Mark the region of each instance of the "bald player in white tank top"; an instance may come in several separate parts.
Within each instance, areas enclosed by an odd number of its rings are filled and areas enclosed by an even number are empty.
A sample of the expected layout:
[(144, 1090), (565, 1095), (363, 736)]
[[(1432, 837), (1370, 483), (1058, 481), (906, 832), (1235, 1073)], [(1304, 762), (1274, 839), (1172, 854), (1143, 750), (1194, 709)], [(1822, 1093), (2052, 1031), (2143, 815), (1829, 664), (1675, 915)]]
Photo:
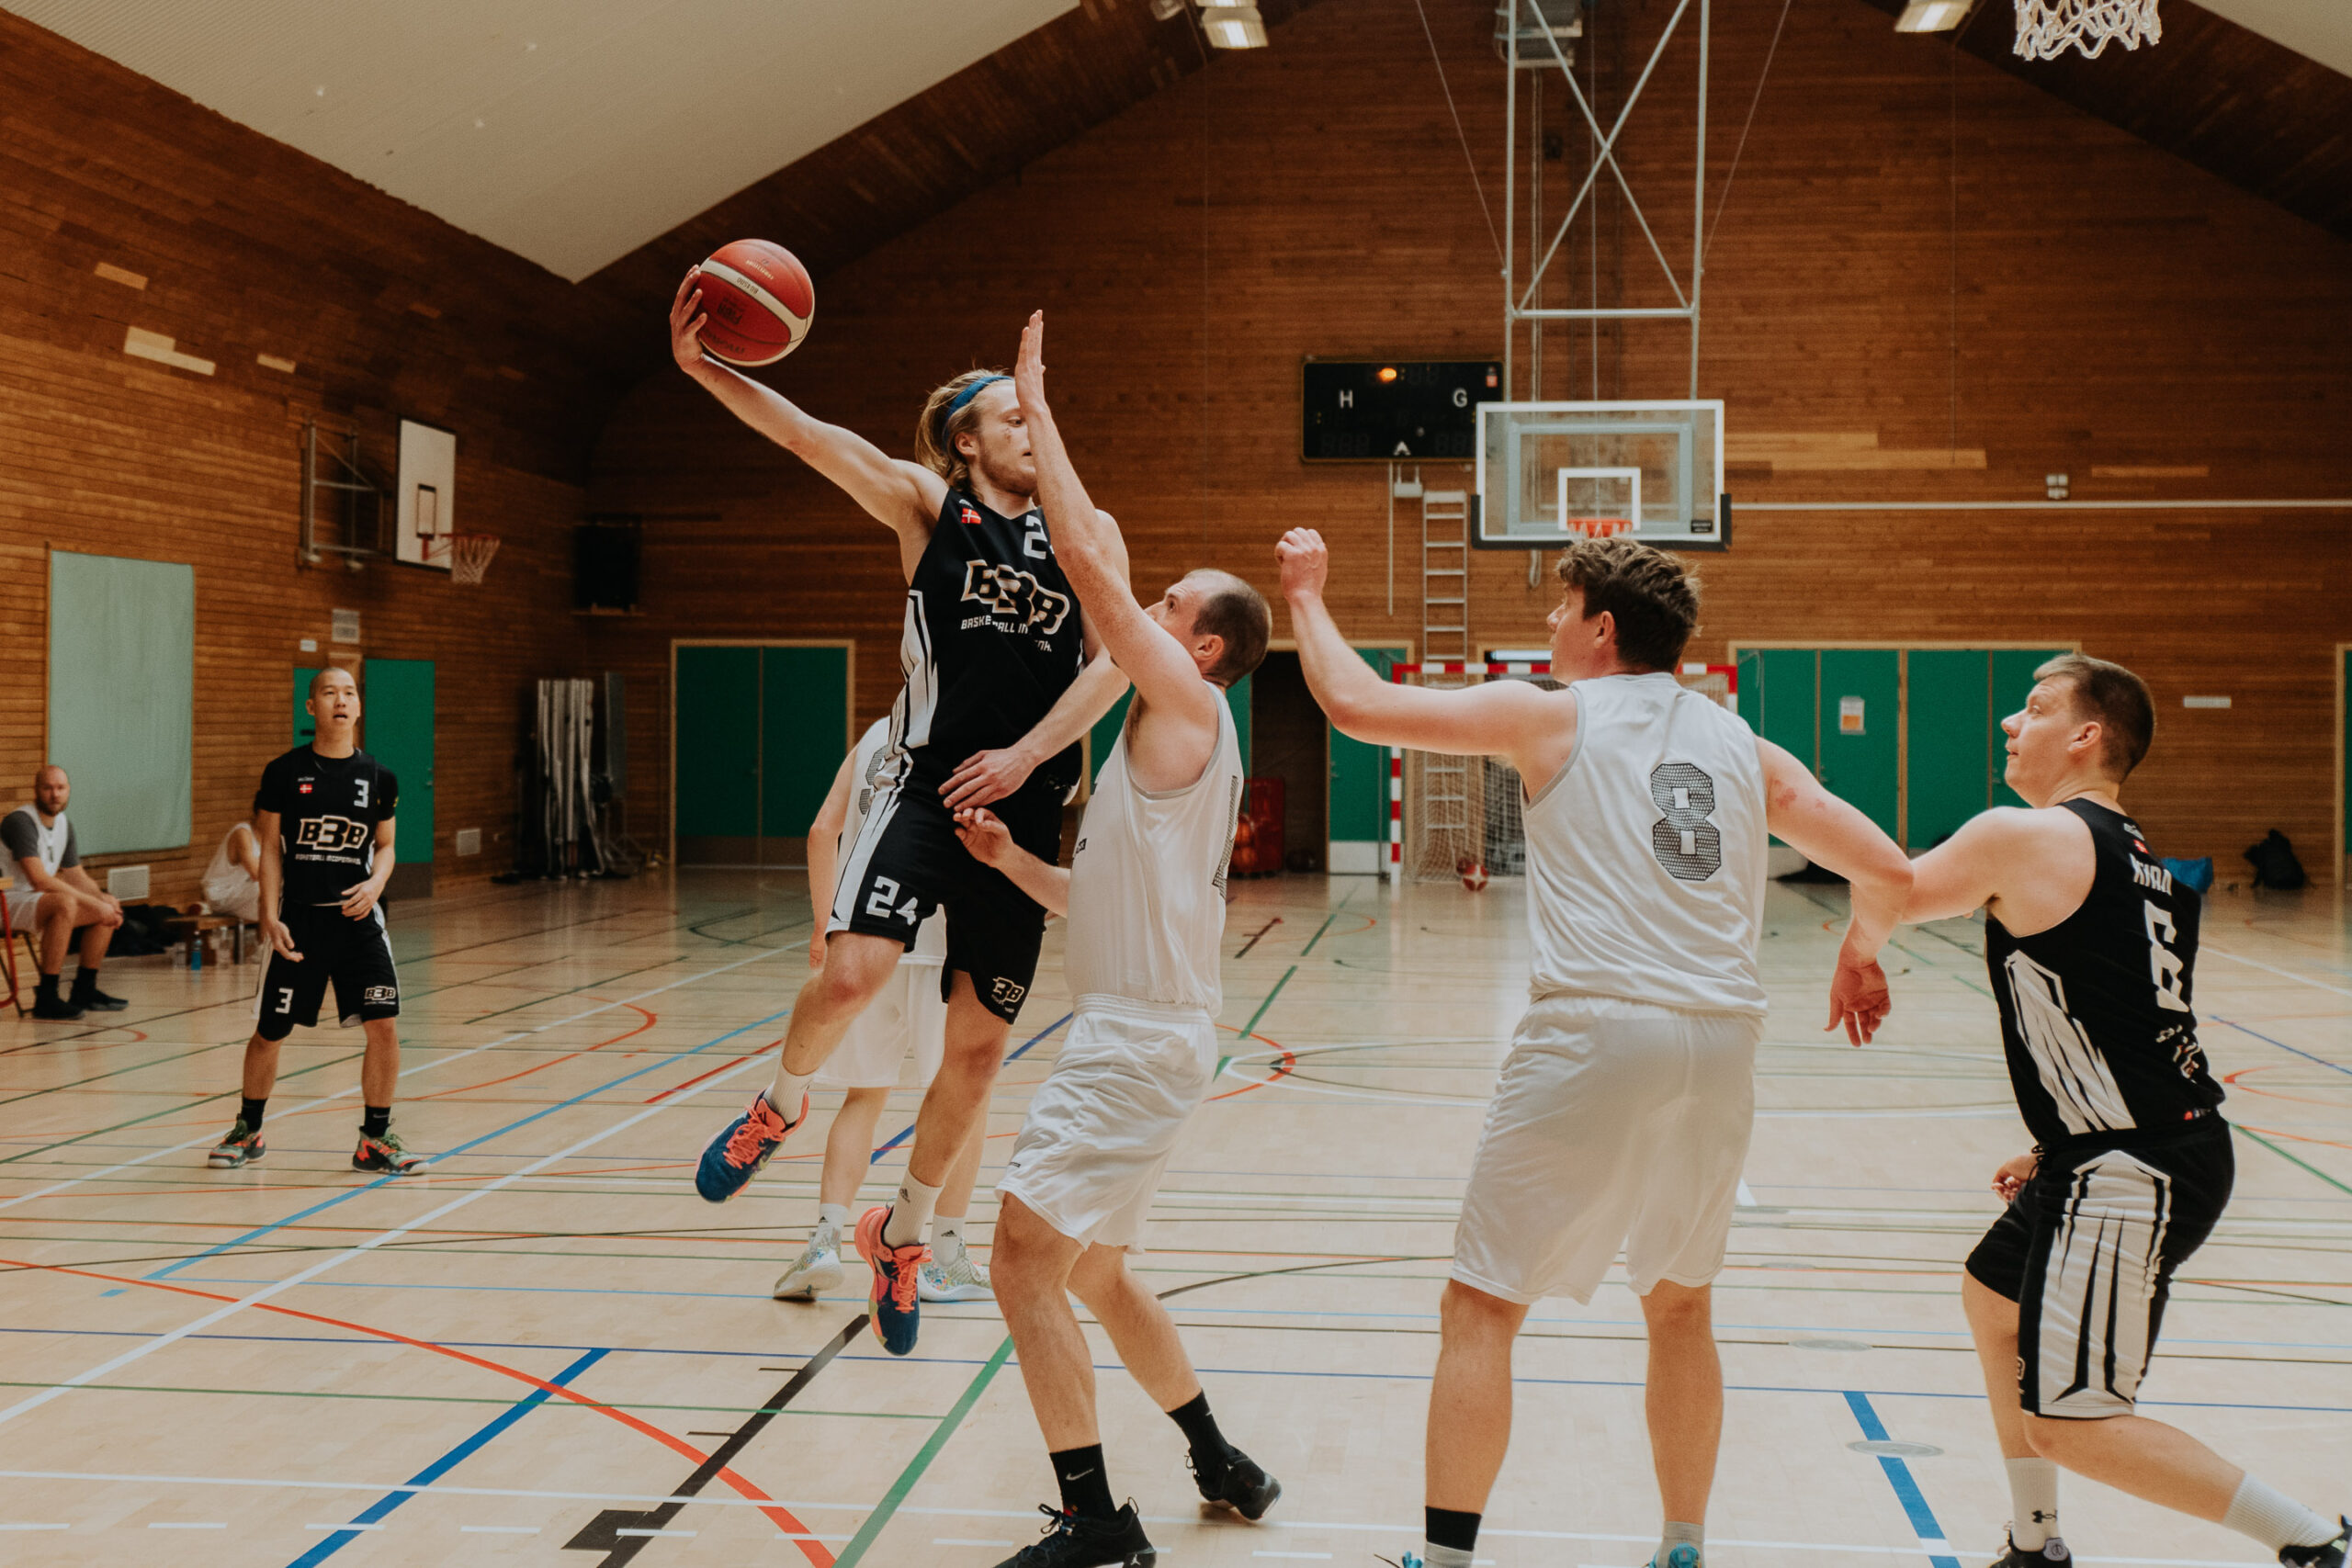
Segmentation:
[(987, 813), (962, 813), (964, 843), (1040, 903), (1069, 916), (1065, 973), (1074, 998), (1071, 1029), (1048, 1077), (1035, 1090), (1001, 1184), (992, 1279), (1061, 1493), (1046, 1536), (1000, 1568), (1142, 1568), (1156, 1559), (1134, 1503), (1114, 1504), (1101, 1443), (1090, 1348), (1068, 1298), (1073, 1292), (1088, 1304), (1135, 1378), (1185, 1434), (1199, 1496), (1255, 1521), (1279, 1497), (1280, 1484), (1224, 1438), (1167, 1310), (1127, 1269), (1161, 1174), (1185, 1124), (1207, 1097), (1216, 1068), (1226, 880), (1242, 783), (1242, 761), (1225, 690), (1261, 661), (1270, 625), (1266, 605), (1252, 587), (1220, 570), (1191, 572), (1147, 610), (1134, 601), (1114, 524), (1093, 507), (1071, 466), (1043, 393), (1042, 313), (1025, 333), (1015, 380), (1055, 553), (1112, 657), (1135, 685), (1135, 699), (1081, 820), (1072, 871), (1065, 873), (1019, 848)]
[(1549, 1294), (1588, 1301), (1622, 1249), (1650, 1336), (1650, 1438), (1665, 1516), (1655, 1568), (1699, 1568), (1723, 1411), (1708, 1286), (1720, 1268), (1753, 1114), (1752, 1063), (1767, 1005), (1757, 965), (1768, 837), (1775, 833), (1853, 882), (1855, 912), (1831, 987), (1831, 1019), (1860, 1044), (1886, 1013), (1886, 987), (1874, 961), (1910, 886), (1909, 862), (1860, 811), (1829, 796), (1799, 763), (1670, 674), (1697, 620), (1697, 586), (1669, 555), (1624, 538), (1585, 541), (1562, 555), (1563, 601), (1551, 615), (1553, 691), (1510, 680), (1449, 692), (1385, 683), (1346, 644), (1321, 599), (1329, 556), (1312, 530), (1292, 530), (1278, 550), (1306, 681), (1336, 726), (1360, 741), (1508, 759), (1524, 781), (1532, 999), (1513, 1037), (1472, 1168), (1442, 1315), (1442, 1346), (1431, 1393), (1425, 1545), (1407, 1568), (1466, 1568), (1509, 1437), (1511, 1343), (1532, 1303)]

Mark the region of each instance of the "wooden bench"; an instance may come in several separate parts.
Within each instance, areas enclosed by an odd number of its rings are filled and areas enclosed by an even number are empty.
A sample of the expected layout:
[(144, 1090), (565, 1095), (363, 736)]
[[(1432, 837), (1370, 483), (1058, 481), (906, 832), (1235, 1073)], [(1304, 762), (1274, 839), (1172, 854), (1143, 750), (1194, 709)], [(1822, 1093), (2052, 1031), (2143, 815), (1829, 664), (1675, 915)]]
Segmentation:
[(188, 967), (193, 971), (202, 969), (203, 938), (207, 932), (223, 930), (231, 931), (232, 962), (241, 964), (244, 962), (245, 932), (254, 924), (233, 915), (219, 914), (170, 916), (163, 924), (175, 940), (187, 940), (189, 952)]

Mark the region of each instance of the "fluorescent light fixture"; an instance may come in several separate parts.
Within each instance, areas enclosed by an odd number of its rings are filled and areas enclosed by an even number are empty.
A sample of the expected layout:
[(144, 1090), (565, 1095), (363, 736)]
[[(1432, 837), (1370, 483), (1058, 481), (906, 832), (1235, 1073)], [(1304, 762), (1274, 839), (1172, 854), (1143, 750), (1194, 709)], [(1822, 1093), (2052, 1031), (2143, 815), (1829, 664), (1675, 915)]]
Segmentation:
[(1895, 31), (1905, 33), (1928, 33), (1952, 30), (1963, 21), (1973, 7), (1973, 0), (1908, 0), (1895, 25)]
[(1254, 5), (1215, 4), (1204, 9), (1203, 18), (1204, 28), (1210, 45), (1222, 49), (1246, 49), (1265, 47), (1269, 41), (1261, 17)]

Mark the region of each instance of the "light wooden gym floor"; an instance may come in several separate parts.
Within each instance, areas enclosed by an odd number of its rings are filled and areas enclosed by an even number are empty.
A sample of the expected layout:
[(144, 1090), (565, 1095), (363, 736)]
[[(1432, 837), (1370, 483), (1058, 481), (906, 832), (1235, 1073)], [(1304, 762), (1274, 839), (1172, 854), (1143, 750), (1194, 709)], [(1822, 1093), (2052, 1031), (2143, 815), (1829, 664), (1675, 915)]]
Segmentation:
[[(9, 1563), (734, 1562), (989, 1565), (1035, 1535), (1053, 1485), (1001, 1323), (988, 1303), (926, 1310), (919, 1352), (894, 1361), (857, 1325), (865, 1279), (818, 1304), (775, 1304), (767, 1287), (812, 1223), (820, 1124), (724, 1208), (693, 1195), (689, 1162), (767, 1073), (806, 960), (808, 903), (796, 874), (693, 873), (616, 884), (483, 889), (390, 910), (406, 991), (401, 1129), (438, 1160), (429, 1179), (389, 1182), (352, 1172), (356, 1032), (300, 1032), (287, 1048), (262, 1166), (210, 1171), (204, 1153), (232, 1118), (254, 969), (110, 965), (130, 1011), (74, 1025), (0, 1021), (0, 1559)], [(1114, 1490), (1136, 1498), (1174, 1568), (1285, 1560), (1367, 1564), (1419, 1540), (1423, 1407), (1453, 1222), (1487, 1090), (1522, 997), (1526, 940), (1519, 884), (1487, 890), (1299, 878), (1238, 885), (1225, 944), (1230, 1062), (1162, 1190), (1145, 1278), (1168, 1292), (1226, 1429), (1286, 1483), (1267, 1524), (1201, 1517), (1177, 1433), (1102, 1354), (1102, 1403)], [(1906, 931), (1888, 955), (1898, 1010), (1877, 1046), (1858, 1053), (1818, 1030), (1843, 890), (1776, 886), (1763, 961), (1776, 1007), (1760, 1059), (1760, 1118), (1717, 1311), (1731, 1394), (1709, 1544), (1722, 1565), (1980, 1563), (1998, 1544), (2007, 1500), (1956, 1297), (1960, 1259), (1996, 1211), (1985, 1181), (2019, 1147), (1973, 923)], [(2352, 960), (2339, 894), (2216, 897), (2195, 995), (2239, 1132), (2237, 1201), (2177, 1287), (2147, 1404), (2319, 1507), (2352, 1502)], [(1645, 1561), (1658, 1517), (1641, 1416), (1638, 1308), (1620, 1282), (1586, 1308), (1541, 1306), (1519, 1351), (1518, 1428), (1481, 1551), (1496, 1563), (1624, 1568)], [(2262, 1562), (2248, 1541), (2070, 1481), (2064, 1533), (2086, 1560), (2166, 1565)], [(1058, 927), (996, 1093), (983, 1193), (1063, 1036)], [(914, 1094), (894, 1097), (865, 1195), (879, 1200), (902, 1170)]]

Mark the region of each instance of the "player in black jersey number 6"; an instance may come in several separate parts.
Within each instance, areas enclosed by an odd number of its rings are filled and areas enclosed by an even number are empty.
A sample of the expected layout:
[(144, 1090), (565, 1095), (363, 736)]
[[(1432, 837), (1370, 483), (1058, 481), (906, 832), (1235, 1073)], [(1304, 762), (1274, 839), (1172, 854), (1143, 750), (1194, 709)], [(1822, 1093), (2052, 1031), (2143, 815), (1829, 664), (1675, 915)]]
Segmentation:
[(713, 1202), (731, 1197), (763, 1166), (806, 1113), (808, 1084), (896, 969), (925, 918), (945, 908), (947, 1018), (943, 1061), (922, 1103), (906, 1179), (891, 1206), (871, 1210), (856, 1226), (855, 1242), (871, 1268), (875, 1332), (894, 1354), (913, 1348), (923, 1229), (955, 1158), (981, 1121), (1012, 1022), (1033, 980), (1044, 930), (1042, 907), (958, 841), (952, 811), (989, 805), (1023, 848), (1046, 860), (1057, 859), (1062, 804), (1080, 776), (1078, 740), (1125, 685), (1091, 635), (1034, 503), (1036, 467), (1010, 378), (970, 371), (933, 392), (917, 426), (920, 463), (893, 459), (858, 434), (815, 420), (786, 398), (703, 355), (695, 275), (689, 274), (673, 302), (671, 322), (674, 360), (742, 421), (808, 463), (896, 534), (908, 586), (900, 651), (904, 683), (859, 838), (843, 845), (828, 920), (827, 962), (797, 997), (775, 1084), (710, 1143), (697, 1170), (697, 1190)]
[(2199, 897), (2171, 875), (2120, 803), (2120, 788), (2152, 740), (2154, 712), (2144, 683), (2116, 664), (2069, 654), (2042, 664), (2024, 710), (2006, 718), (2007, 783), (2032, 808), (1988, 810), (1917, 862), (1905, 920), (1944, 919), (1984, 908), (1986, 956), (2014, 1090), (2037, 1148), (2001, 1166), (1992, 1185), (2009, 1206), (1970, 1256), (1962, 1289), (2014, 1496), (2009, 1546), (1996, 1568), (2068, 1562), (2058, 1527), (2058, 1468), (2228, 1527), (2261, 1542), (2290, 1568), (2343, 1568), (2348, 1530), (2253, 1478), (2185, 1433), (2133, 1413), (2175, 1271), (2210, 1235), (2230, 1197), (2233, 1168), (2229, 1129), (2197, 1037), (2191, 994), (2199, 931)]
[(264, 1156), (263, 1114), (275, 1080), (280, 1044), (295, 1025), (314, 1026), (329, 987), (334, 993), (334, 1014), (344, 1025), (361, 1024), (366, 1041), (361, 1073), (364, 1117), (353, 1164), (359, 1170), (404, 1175), (424, 1169), (427, 1162), (406, 1152), (389, 1123), (399, 1068), (399, 986), (378, 901), (393, 868), (396, 776), (355, 744), (361, 701), (350, 672), (329, 667), (313, 677), (307, 706), (316, 724), (315, 739), (270, 761), (254, 797), (254, 830), (260, 845), (260, 928), (271, 952), (255, 1004), (256, 1027), (244, 1055), (243, 1101), (237, 1122), (209, 1156), (213, 1167), (241, 1167)]

